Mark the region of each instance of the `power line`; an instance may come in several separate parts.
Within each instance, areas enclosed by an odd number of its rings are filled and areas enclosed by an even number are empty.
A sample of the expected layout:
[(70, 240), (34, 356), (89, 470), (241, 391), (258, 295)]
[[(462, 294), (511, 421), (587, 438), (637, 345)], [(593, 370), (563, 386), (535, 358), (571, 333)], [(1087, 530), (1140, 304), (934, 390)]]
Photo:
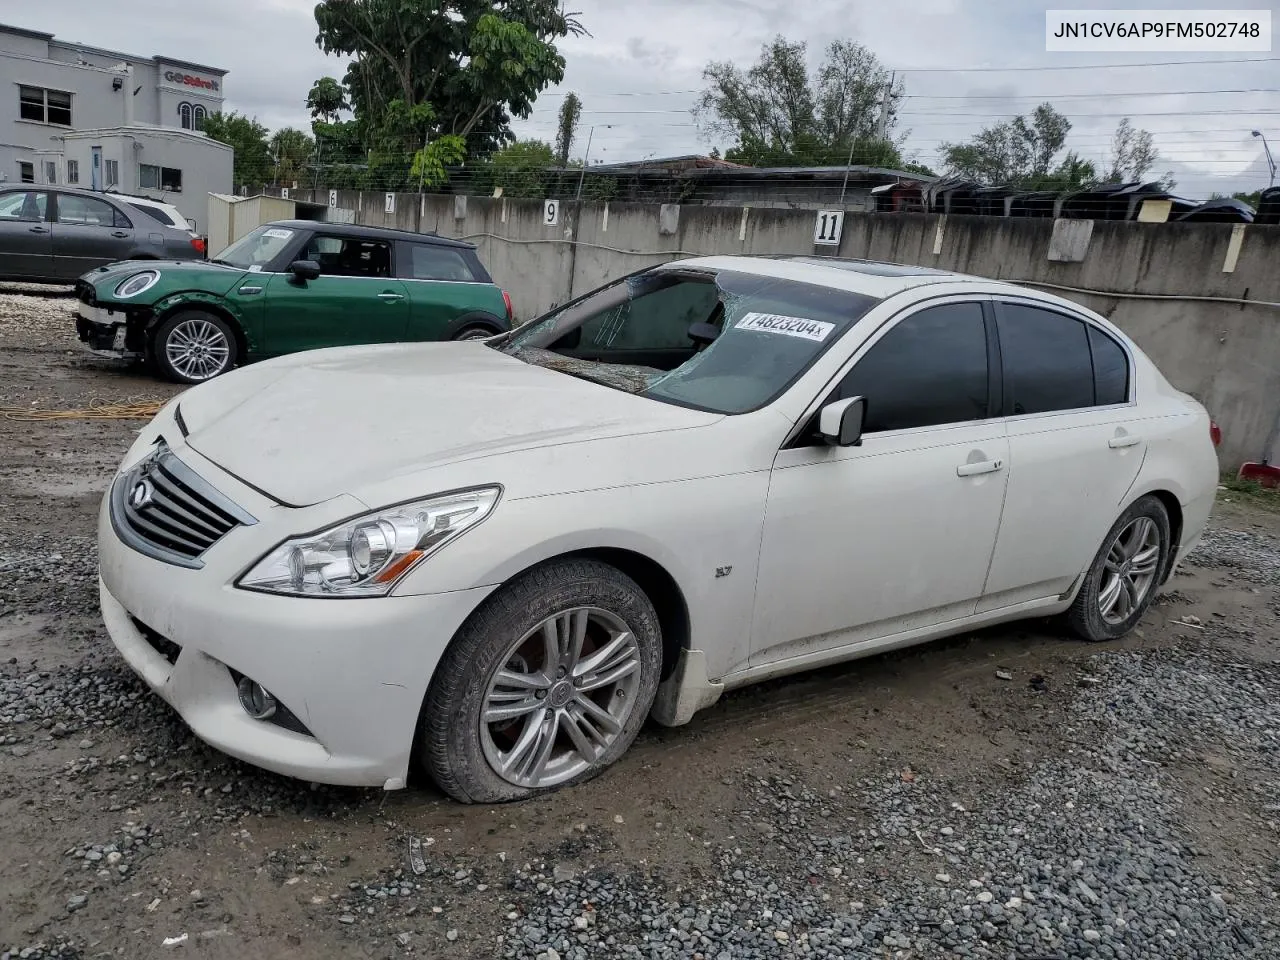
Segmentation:
[(1271, 94), (1280, 93), (1280, 88), (1244, 88), (1236, 89), (1173, 91), (1155, 91), (1112, 93), (1021, 94), (1005, 95), (994, 94), (986, 95), (951, 95), (911, 94), (903, 95), (903, 99), (987, 100), (1038, 99), (1049, 101), (1068, 99), (1094, 99), (1142, 97), (1264, 93)]
[(1280, 57), (1263, 57), (1257, 58), (1204, 59), (1194, 60), (1155, 61), (1132, 63), (1080, 64), (1041, 66), (1003, 67), (893, 68), (900, 73), (979, 73), (1002, 72), (1037, 72), (1083, 70), (1120, 69), (1165, 66), (1181, 66), (1272, 62), (1280, 61)]

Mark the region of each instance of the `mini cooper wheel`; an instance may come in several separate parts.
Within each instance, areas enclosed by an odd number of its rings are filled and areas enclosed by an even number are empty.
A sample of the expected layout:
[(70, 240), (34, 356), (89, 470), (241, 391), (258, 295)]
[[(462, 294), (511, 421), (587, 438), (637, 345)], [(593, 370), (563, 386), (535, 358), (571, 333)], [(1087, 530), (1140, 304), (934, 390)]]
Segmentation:
[(176, 313), (160, 324), (154, 334), (152, 351), (157, 367), (165, 377), (180, 383), (195, 384), (209, 380), (233, 368), (237, 359), (237, 346), (234, 334), (227, 322), (215, 314), (199, 310), (184, 310)]
[(1131, 505), (1113, 525), (1089, 569), (1075, 601), (1067, 616), (1068, 624), (1077, 635), (1090, 642), (1117, 639), (1133, 629), (1151, 604), (1159, 587), (1159, 578), (1166, 567), (1171, 547), (1171, 534), (1168, 513), (1162, 503), (1154, 496), (1145, 496)]
[(470, 325), (459, 331), (452, 339), (456, 341), (479, 340), (484, 340), (498, 335), (494, 330), (486, 326), (474, 325)]
[(425, 700), (420, 740), (426, 769), (444, 791), (462, 802), (500, 802), (525, 798), (536, 793), (590, 779), (615, 762), (630, 746), (647, 716), (657, 690), (662, 656), (661, 633), (652, 603), (634, 582), (613, 567), (594, 561), (558, 561), (532, 571), (503, 588), (469, 620), (441, 660)]

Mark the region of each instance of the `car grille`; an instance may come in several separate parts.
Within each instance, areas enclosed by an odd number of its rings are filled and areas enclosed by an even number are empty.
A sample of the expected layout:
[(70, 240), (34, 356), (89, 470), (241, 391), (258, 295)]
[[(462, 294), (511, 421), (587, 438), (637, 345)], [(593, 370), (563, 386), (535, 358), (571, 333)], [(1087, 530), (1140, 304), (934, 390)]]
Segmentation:
[(161, 439), (152, 454), (130, 470), (118, 476), (111, 491), (111, 518), (117, 534), (130, 546), (154, 558), (181, 566), (200, 567), (202, 555), (237, 526), (255, 524), (256, 520), (214, 488), (174, 455)]
[(74, 291), (77, 299), (84, 304), (91, 306), (96, 306), (96, 301), (95, 290), (93, 286), (84, 280), (78, 280), (75, 285)]

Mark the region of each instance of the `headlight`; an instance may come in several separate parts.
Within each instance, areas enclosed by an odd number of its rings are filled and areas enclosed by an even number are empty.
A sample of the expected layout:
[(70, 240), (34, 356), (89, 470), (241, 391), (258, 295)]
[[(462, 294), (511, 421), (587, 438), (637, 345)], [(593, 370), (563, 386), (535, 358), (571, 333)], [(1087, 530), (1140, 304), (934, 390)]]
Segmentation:
[(501, 488), (493, 485), (393, 506), (351, 520), (317, 534), (288, 539), (259, 560), (236, 584), (240, 588), (298, 596), (343, 597), (385, 596), (417, 564), (487, 516), (499, 500)]
[(123, 299), (135, 296), (149, 289), (159, 280), (160, 274), (155, 271), (147, 271), (134, 274), (117, 284), (114, 291), (114, 296)]

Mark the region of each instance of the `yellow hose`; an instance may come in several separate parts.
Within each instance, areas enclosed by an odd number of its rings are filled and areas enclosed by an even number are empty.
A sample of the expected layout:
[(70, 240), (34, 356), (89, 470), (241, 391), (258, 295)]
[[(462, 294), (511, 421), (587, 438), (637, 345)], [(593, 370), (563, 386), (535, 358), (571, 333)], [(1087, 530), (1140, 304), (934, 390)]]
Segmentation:
[(94, 398), (87, 408), (52, 410), (43, 410), (31, 408), (0, 408), (6, 420), (22, 422), (87, 419), (108, 420), (127, 420), (150, 419), (157, 415), (167, 401), (135, 398), (129, 398), (120, 403)]

